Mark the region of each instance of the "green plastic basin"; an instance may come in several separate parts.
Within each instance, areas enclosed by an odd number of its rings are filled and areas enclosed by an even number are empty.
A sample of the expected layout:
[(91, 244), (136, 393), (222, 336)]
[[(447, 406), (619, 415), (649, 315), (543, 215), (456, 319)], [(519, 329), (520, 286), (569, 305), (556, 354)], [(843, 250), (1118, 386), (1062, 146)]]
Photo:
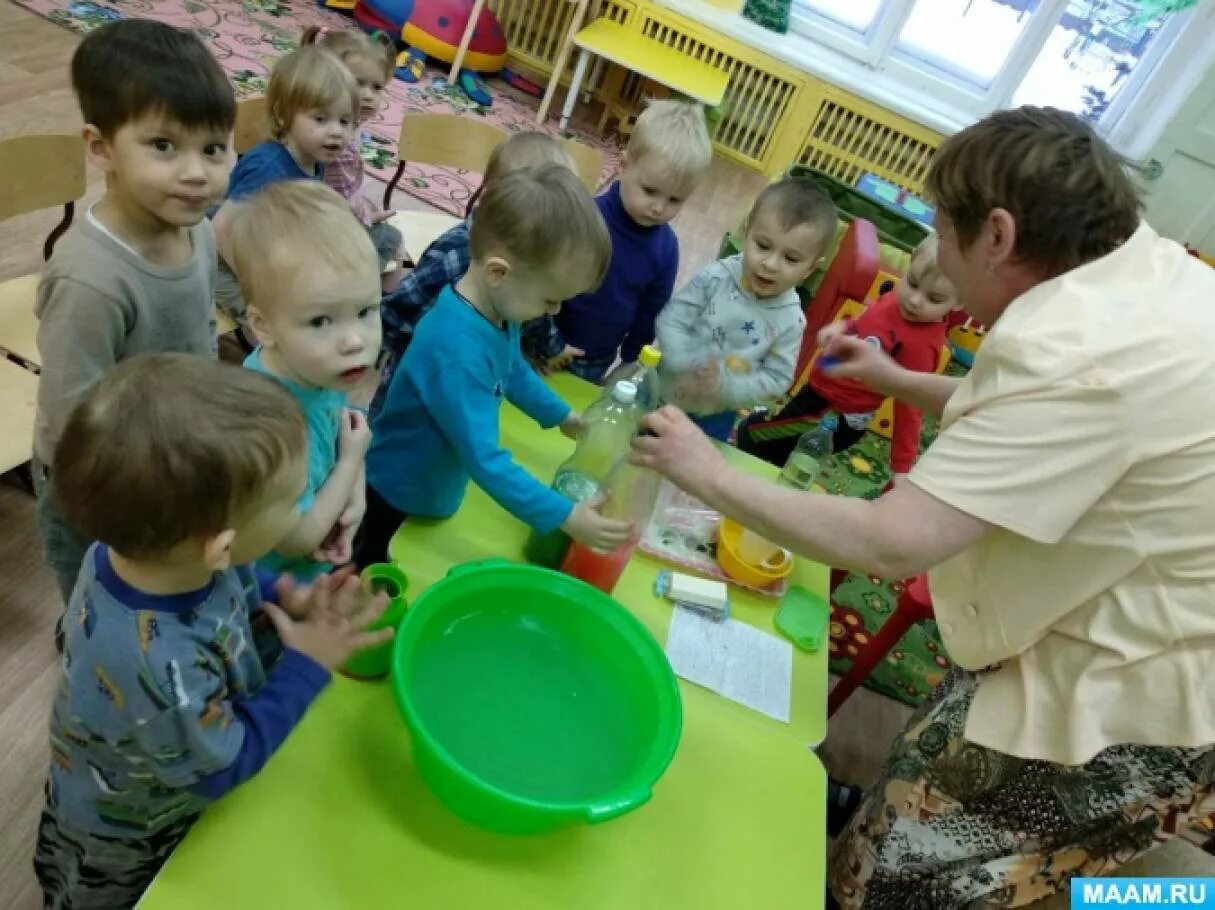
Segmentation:
[(611, 597), (574, 578), (534, 566), (493, 560), (459, 566), (416, 598), (398, 629), (394, 645), (392, 680), (400, 711), (412, 736), (417, 769), (436, 796), (456, 814), (486, 829), (509, 834), (536, 834), (574, 823), (601, 823), (644, 805), (675, 754), (681, 732), (682, 710), (677, 683), (662, 649), (642, 624)]

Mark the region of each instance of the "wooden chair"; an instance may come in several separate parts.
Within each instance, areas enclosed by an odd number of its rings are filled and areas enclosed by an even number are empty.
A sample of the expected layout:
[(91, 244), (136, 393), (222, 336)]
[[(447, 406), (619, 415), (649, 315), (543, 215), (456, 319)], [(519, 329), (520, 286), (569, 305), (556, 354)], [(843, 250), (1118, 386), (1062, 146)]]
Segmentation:
[[(542, 124), (547, 118), (548, 112), (555, 96), (557, 86), (566, 68), (574, 45), (574, 41), (587, 16), (588, 0), (568, 0), (576, 5), (567, 32), (562, 41), (549, 82), (538, 109), (537, 122)], [(571, 91), (575, 90), (571, 85)]]
[[(504, 130), (484, 122), (448, 114), (408, 113), (403, 116), (398, 143), (398, 166), (384, 193), (383, 208), (391, 209), (391, 198), (408, 163), (427, 164), (484, 173), (493, 149), (508, 136)], [(458, 223), (460, 218), (444, 212), (409, 211), (396, 213), (389, 222), (401, 232), (406, 251), (415, 259), (440, 235)]]
[(505, 131), (486, 122), (449, 114), (410, 113), (403, 116), (398, 143), (398, 166), (384, 193), (383, 208), (391, 209), (391, 199), (408, 163), (428, 164), (481, 173), (485, 171), (491, 151), (508, 136)]
[(567, 137), (563, 141), (575, 165), (575, 170), (579, 177), (590, 193), (594, 194), (603, 182), (602, 176), (604, 155), (602, 151)]
[(236, 120), (234, 127), (233, 147), (239, 157), (257, 145), (272, 138), (268, 114), (266, 98), (260, 96), (244, 99), (238, 102)]
[[(43, 258), (48, 260), (55, 244), (72, 222), (76, 200), (83, 196), (86, 188), (84, 141), (79, 135), (33, 135), (14, 137), (0, 142), (0, 173), (5, 175), (0, 184), (0, 220), (55, 206), (63, 206), (63, 217), (47, 237), (43, 247)], [(39, 275), (33, 274), (0, 283), (0, 353), (18, 361), (37, 371), (39, 357), (36, 344), (37, 320), (34, 314), (34, 303)]]
[[(62, 204), (64, 215), (43, 244), (43, 260), (49, 258), (55, 244), (72, 222), (76, 200), (84, 195), (86, 187), (84, 141), (79, 135), (37, 135), (15, 137), (0, 142), (0, 171), (5, 177), (0, 183), (0, 220)], [(39, 356), (36, 343), (37, 319), (33, 312), (39, 275), (33, 274), (0, 283), (0, 406), (0, 474), (29, 462), (33, 443)]]

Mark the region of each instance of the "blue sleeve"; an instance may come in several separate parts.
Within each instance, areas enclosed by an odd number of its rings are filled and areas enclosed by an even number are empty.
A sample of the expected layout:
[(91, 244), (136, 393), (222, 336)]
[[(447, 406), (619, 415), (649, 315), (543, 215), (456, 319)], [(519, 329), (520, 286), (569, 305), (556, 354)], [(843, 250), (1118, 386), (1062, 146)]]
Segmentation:
[(505, 393), (508, 400), (540, 425), (546, 429), (557, 426), (569, 415), (572, 408), (547, 386), (523, 356), (517, 347), (512, 354), (512, 362)]
[(450, 363), (440, 367), (418, 384), (418, 391), (424, 405), (456, 452), (460, 462), (471, 478), (501, 506), (520, 520), (542, 532), (554, 530), (565, 521), (573, 507), (572, 502), (549, 488), (517, 464), (499, 442), (500, 403), (495, 395), (493, 376), (466, 363)]
[(281, 659), (264, 685), (251, 699), (232, 701), (230, 708), (233, 716), (228, 728), (243, 733), (239, 748), (233, 760), (223, 769), (198, 779), (190, 788), (195, 794), (216, 800), (257, 773), (300, 720), (311, 703), (329, 681), (330, 674), (310, 658), (297, 651), (285, 649)]
[(655, 325), (658, 314), (672, 297), (678, 270), (679, 254), (678, 241), (672, 230), (669, 235), (669, 243), (658, 258), (655, 274), (639, 300), (634, 320), (623, 340), (620, 353), (621, 361), (627, 363), (636, 361), (642, 347), (653, 342), (655, 335)]
[(273, 153), (278, 150), (266, 148), (270, 143), (262, 143), (240, 159), (230, 175), (227, 198), (233, 200), (240, 200), (256, 193), (270, 184), (293, 176), (282, 167), (279, 155)]
[(275, 586), (279, 574), (267, 569), (255, 565), (253, 569), (259, 596), (261, 602), (279, 603), (279, 596)]

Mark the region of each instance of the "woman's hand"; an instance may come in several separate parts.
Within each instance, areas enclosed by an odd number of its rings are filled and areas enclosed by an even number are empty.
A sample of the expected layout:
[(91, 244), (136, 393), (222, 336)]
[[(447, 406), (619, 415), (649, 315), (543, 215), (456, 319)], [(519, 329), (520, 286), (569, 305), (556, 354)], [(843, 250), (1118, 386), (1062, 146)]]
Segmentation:
[(651, 435), (640, 435), (633, 440), (632, 462), (655, 470), (689, 493), (703, 500), (714, 480), (728, 470), (724, 457), (718, 449), (688, 417), (676, 407), (666, 406), (646, 417), (640, 426)]
[(857, 380), (875, 391), (888, 395), (893, 395), (905, 370), (877, 346), (853, 335), (838, 334), (829, 340), (819, 360), (819, 366), (825, 374), (836, 378)]
[(833, 339), (845, 333), (847, 326), (846, 321), (841, 320), (831, 323), (819, 330), (816, 340), (821, 349), (827, 347)]

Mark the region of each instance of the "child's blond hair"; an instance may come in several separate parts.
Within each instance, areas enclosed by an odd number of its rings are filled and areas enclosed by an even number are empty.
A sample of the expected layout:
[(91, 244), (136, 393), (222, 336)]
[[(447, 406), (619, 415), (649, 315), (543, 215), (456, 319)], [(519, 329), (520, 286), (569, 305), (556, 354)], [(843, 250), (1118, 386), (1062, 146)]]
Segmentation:
[(248, 305), (264, 312), (278, 299), (292, 299), (293, 282), (314, 263), (322, 263), (343, 274), (367, 270), (378, 276), (379, 261), (368, 234), (353, 215), (348, 203), (338, 194), (320, 181), (299, 179), (273, 183), (252, 197), (236, 204), (229, 226), (232, 265)]
[(628, 163), (636, 164), (646, 157), (653, 156), (662, 162), (679, 182), (691, 186), (701, 179), (711, 164), (713, 151), (706, 124), (703, 106), (698, 103), (673, 99), (652, 101), (638, 117), (626, 149)]
[(281, 383), (263, 374), (184, 352), (137, 355), (111, 368), (72, 413), (55, 451), (53, 470), (58, 501), (74, 528), (129, 558), (156, 558), (188, 539), (212, 535), (237, 526), (260, 504), (284, 469), (306, 456), (307, 429), (297, 400)]
[(383, 67), (385, 81), (391, 78), (395, 69), (396, 51), (391, 39), (381, 31), (370, 35), (360, 31), (345, 29), (333, 29), (326, 27), (310, 26), (301, 34), (300, 46), (318, 46), (332, 53), (344, 62), (355, 57), (364, 57), (375, 62)]
[(562, 141), (539, 131), (525, 131), (512, 134), (494, 147), (490, 155), (482, 182), (470, 198), (464, 215), (468, 218), (488, 185), (507, 174), (523, 168), (549, 164), (562, 165), (572, 171), (576, 170), (573, 160)]
[(330, 52), (313, 44), (298, 49), (281, 58), (271, 72), (266, 94), (268, 115), (272, 132), (275, 138), (280, 140), (285, 136), (297, 114), (308, 110), (325, 108), (338, 103), (348, 103), (352, 124), (359, 110), (359, 93), (355, 78), (343, 63)]
[(501, 255), (520, 267), (538, 271), (573, 261), (584, 267), (594, 279), (593, 286), (597, 287), (606, 273), (611, 256), (611, 239), (598, 207), (576, 175), (565, 165), (548, 163), (519, 169), (487, 183), (470, 229), (470, 251), (474, 261), (483, 261), (494, 255)]

